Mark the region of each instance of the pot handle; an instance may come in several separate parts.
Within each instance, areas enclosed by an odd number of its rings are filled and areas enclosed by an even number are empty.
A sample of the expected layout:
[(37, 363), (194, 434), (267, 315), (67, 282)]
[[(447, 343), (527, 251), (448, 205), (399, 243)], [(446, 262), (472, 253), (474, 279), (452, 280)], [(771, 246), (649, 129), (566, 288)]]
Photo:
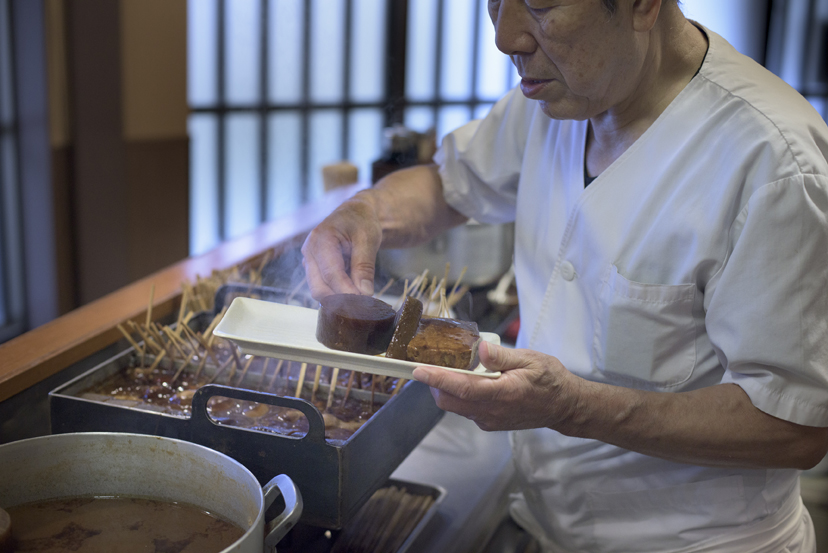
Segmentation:
[[(274, 394), (260, 392), (214, 384), (206, 384), (196, 391), (192, 400), (192, 424), (198, 429), (211, 428), (218, 425), (210, 417), (207, 411), (207, 401), (214, 396), (219, 396), (290, 408), (299, 410), (308, 419), (309, 427), (307, 435), (302, 439), (317, 443), (325, 444), (325, 423), (319, 410), (311, 403), (303, 399), (279, 396)], [(230, 429), (234, 427), (224, 427)]]
[(263, 488), (264, 498), (264, 513), (280, 495), (284, 498), (285, 508), (283, 512), (273, 519), (265, 522), (265, 536), (264, 543), (266, 552), (275, 553), (277, 544), (297, 522), (302, 514), (303, 502), (300, 492), (288, 475), (282, 474), (271, 479)]

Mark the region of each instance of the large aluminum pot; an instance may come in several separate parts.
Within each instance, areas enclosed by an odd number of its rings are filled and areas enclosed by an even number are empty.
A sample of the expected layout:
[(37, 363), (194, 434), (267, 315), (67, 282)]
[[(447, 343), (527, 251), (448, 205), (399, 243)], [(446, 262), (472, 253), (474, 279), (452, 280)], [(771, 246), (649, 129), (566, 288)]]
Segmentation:
[[(193, 443), (162, 437), (123, 433), (69, 433), (28, 439), (0, 445), (0, 507), (4, 508), (37, 501), (75, 496), (134, 496), (186, 503), (216, 514), (246, 529), (243, 537), (222, 552), (274, 552), (276, 544), (299, 519), (302, 509), (301, 495), (289, 477), (282, 475), (273, 478), (263, 489), (250, 471), (233, 459), (216, 451)], [(280, 495), (284, 498), (285, 510), (273, 520), (265, 521), (265, 511)]]
[(436, 276), (439, 280), (444, 275), (446, 263), (450, 262), (449, 285), (455, 283), (464, 267), (468, 269), (461, 282), (473, 287), (487, 286), (496, 282), (508, 271), (512, 263), (514, 247), (514, 223), (487, 225), (471, 221), (447, 231), (425, 244), (407, 249), (394, 249), (380, 250), (378, 259), (380, 268), (397, 279), (412, 279), (428, 268), (430, 277)]

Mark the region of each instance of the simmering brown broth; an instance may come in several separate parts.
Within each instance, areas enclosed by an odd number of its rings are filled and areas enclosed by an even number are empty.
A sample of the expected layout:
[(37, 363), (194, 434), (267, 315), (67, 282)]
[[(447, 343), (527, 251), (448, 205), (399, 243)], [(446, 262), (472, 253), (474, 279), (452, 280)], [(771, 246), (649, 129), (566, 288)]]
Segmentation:
[(99, 553), (124, 552), (187, 553), (191, 552), (206, 553), (218, 552), (228, 547), (243, 536), (244, 529), (191, 505), (141, 498), (119, 497), (76, 497), (36, 502), (7, 508), (11, 521), (14, 552), (56, 552)]

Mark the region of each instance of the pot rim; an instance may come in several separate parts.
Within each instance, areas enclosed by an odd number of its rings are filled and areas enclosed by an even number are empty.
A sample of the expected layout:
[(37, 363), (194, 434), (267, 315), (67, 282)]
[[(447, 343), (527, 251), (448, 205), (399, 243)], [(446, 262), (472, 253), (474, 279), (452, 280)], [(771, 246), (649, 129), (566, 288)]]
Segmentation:
[[(265, 503), (262, 486), (249, 469), (239, 462), (231, 457), (218, 451), (196, 443), (174, 438), (144, 434), (116, 432), (72, 432), (74, 433), (51, 434), (13, 441), (0, 445), (0, 455), (4, 451), (12, 451), (17, 448), (25, 448), (27, 445), (41, 441), (57, 442), (66, 441), (72, 438), (92, 439), (97, 438), (112, 438), (122, 441), (131, 439), (145, 443), (157, 440), (163, 443), (171, 443), (186, 448), (190, 448), (207, 456), (212, 455), (237, 466), (248, 477), (257, 484), (253, 487), (258, 491), (256, 499), (258, 506), (258, 515), (238, 540), (219, 553), (225, 553), (231, 551), (244, 541), (260, 526), (264, 529)], [(207, 509), (202, 505), (194, 505), (197, 507)], [(141, 445), (135, 444), (137, 450)]]

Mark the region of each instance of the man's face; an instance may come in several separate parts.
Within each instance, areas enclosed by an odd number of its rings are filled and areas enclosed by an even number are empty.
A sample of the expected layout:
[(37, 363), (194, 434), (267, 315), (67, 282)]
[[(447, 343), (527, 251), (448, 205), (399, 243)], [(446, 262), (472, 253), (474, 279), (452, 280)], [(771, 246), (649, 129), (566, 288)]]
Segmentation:
[(496, 43), (499, 49), (510, 56), (522, 78), (521, 89), (525, 96), (539, 101), (545, 114), (551, 118), (583, 120), (598, 115), (623, 102), (634, 90), (635, 75), (639, 74), (643, 65), (642, 45), (633, 30), (630, 2), (621, 0), (615, 14), (610, 15), (600, 0), (488, 0), (488, 10), (496, 30)]

